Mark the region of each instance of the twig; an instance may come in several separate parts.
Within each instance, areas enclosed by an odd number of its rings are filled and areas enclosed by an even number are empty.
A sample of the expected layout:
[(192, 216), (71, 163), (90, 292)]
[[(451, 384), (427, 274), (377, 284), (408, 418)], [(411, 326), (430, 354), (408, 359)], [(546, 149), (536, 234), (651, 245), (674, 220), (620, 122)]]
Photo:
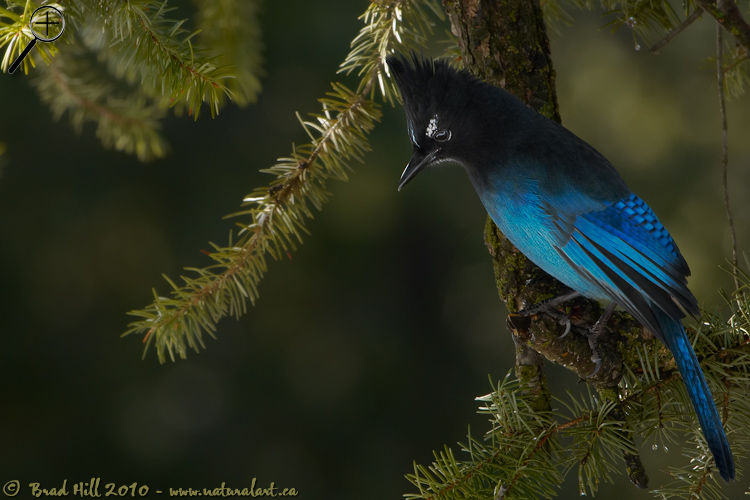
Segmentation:
[(740, 56), (733, 62), (727, 66), (723, 67), (723, 71), (725, 74), (731, 71), (735, 68), (749, 59), (750, 59), (750, 55), (746, 53), (746, 54)]
[(746, 51), (750, 52), (750, 26), (744, 19), (737, 5), (732, 1), (713, 3), (713, 0), (696, 0), (696, 4), (717, 20), (722, 27), (732, 34), (737, 44), (743, 47)]
[(722, 130), (722, 179), (725, 207), (730, 231), (732, 246), (732, 261), (733, 267), (732, 272), (736, 290), (740, 289), (739, 277), (737, 273), (738, 261), (738, 256), (736, 234), (730, 202), (728, 183), (728, 125), (726, 113), (724, 81), (723, 58), (723, 37), (722, 26), (717, 23), (716, 50), (716, 60), (718, 92), (720, 114)]
[(671, 41), (695, 21), (701, 17), (703, 13), (701, 9), (697, 9), (678, 26), (669, 32), (665, 37), (650, 48), (648, 52), (655, 54), (659, 54), (661, 49)]

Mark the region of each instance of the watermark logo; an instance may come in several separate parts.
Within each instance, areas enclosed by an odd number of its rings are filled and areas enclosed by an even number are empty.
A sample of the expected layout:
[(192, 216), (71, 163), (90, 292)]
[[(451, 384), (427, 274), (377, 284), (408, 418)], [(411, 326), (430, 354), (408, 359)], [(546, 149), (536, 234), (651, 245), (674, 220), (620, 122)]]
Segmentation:
[(58, 39), (63, 33), (65, 26), (65, 21), (62, 12), (57, 8), (50, 6), (42, 6), (35, 10), (31, 17), (29, 25), (31, 32), (34, 37), (25, 48), (13, 62), (9, 68), (8, 73), (14, 73), (17, 68), (35, 45), (37, 41), (46, 42), (52, 42)]

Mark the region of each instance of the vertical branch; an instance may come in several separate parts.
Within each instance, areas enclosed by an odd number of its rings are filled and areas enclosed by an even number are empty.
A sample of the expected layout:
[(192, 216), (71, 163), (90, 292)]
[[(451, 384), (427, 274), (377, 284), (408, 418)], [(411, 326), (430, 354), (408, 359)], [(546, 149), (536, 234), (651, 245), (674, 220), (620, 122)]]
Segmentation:
[(485, 81), (508, 90), (534, 109), (560, 123), (560, 118), (555, 87), (555, 78), (550, 55), (550, 48), (541, 7), (537, 0), (443, 0), (454, 32), (458, 37), (464, 66)]
[[(443, 0), (454, 33), (458, 36), (464, 66), (485, 81), (507, 89), (535, 109), (544, 111), (547, 116), (559, 121), (549, 44), (541, 10), (537, 2), (520, 0), (503, 1), (487, 0)], [(492, 256), (501, 297), (512, 311), (524, 308), (524, 300), (516, 285), (524, 281), (521, 276), (529, 272), (544, 275), (554, 286), (554, 281), (530, 263), (513, 247), (488, 217), (485, 233), (485, 241)], [(534, 401), (533, 406), (540, 410), (549, 409), (549, 395), (544, 367), (544, 358), (530, 347), (518, 341), (516, 351), (516, 375), (525, 387), (526, 396)], [(513, 290), (502, 291), (501, 282)], [(512, 276), (503, 275), (513, 268)], [(508, 265), (512, 258), (516, 266)]]
[(728, 126), (726, 112), (724, 80), (723, 61), (723, 27), (718, 23), (716, 23), (717, 36), (716, 37), (716, 57), (717, 79), (718, 94), (720, 114), (722, 130), (722, 179), (725, 209), (727, 215), (731, 238), (732, 248), (732, 261), (733, 267), (732, 272), (735, 286), (735, 290), (739, 290), (740, 286), (738, 274), (738, 256), (736, 234), (730, 202), (728, 182)]
[[(454, 33), (458, 39), (464, 67), (487, 82), (508, 90), (532, 108), (559, 123), (560, 118), (555, 88), (555, 78), (544, 20), (538, 0), (443, 0)], [(587, 377), (594, 372), (589, 342), (577, 335), (569, 335), (562, 339), (564, 327), (540, 314), (529, 323), (511, 318), (510, 325), (515, 341), (520, 341), (517, 374), (530, 388), (534, 386), (539, 397), (544, 399), (546, 390), (540, 364), (532, 368), (527, 362), (540, 363), (543, 357), (565, 366), (600, 387), (615, 387), (623, 373), (621, 358), (614, 345), (600, 345), (603, 360), (601, 368), (594, 377)], [(485, 230), (485, 242), (492, 257), (499, 294), (511, 313), (570, 290), (529, 261), (517, 250), (488, 218)], [(580, 299), (571, 303), (571, 313), (577, 323), (593, 325), (601, 313), (601, 306), (595, 301)], [(617, 332), (622, 329), (616, 318), (607, 325)], [(530, 348), (541, 354), (541, 357), (528, 355), (520, 347)], [(524, 380), (520, 373), (535, 374), (530, 380)]]

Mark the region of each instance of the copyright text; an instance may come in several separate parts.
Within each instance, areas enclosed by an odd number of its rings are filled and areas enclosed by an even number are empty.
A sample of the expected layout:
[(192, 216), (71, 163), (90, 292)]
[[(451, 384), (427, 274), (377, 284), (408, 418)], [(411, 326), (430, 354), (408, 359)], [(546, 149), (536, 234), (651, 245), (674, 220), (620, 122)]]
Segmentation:
[(134, 482), (129, 484), (103, 483), (101, 478), (92, 478), (88, 481), (70, 482), (66, 479), (61, 484), (55, 485), (32, 482), (28, 483), (26, 487), (17, 480), (8, 481), (3, 485), (2, 494), (7, 497), (14, 497), (23, 491), (23, 497), (45, 498), (60, 497), (85, 498), (114, 497), (144, 498), (151, 494), (173, 497), (209, 497), (232, 498), (258, 498), (297, 497), (298, 491), (294, 488), (277, 486), (273, 481), (267, 485), (263, 485), (253, 478), (250, 485), (246, 487), (232, 487), (223, 482), (217, 487), (192, 488), (188, 487), (172, 487), (161, 489), (154, 489), (145, 484)]

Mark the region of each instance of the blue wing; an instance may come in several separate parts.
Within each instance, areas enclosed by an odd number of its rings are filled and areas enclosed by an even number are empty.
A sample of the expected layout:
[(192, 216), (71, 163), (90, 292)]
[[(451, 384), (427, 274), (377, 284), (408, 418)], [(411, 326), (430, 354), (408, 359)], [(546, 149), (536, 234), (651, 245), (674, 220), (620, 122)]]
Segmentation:
[(524, 175), (523, 169), (519, 168), (495, 179), (487, 186), (474, 182), (482, 201), (497, 225), (516, 247), (546, 272), (588, 297), (612, 300), (632, 314), (662, 340), (661, 329), (652, 309), (654, 305), (670, 317), (679, 320), (687, 314), (698, 315), (697, 301), (687, 287), (688, 266), (668, 232), (645, 202), (630, 192), (621, 180), (622, 186), (613, 181), (611, 189), (598, 185), (580, 186), (581, 180), (577, 177), (575, 182), (565, 182), (560, 175)]
[(657, 306), (668, 316), (675, 319), (685, 317), (684, 311), (694, 315), (698, 314), (697, 301), (687, 287), (688, 266), (671, 237), (649, 206), (633, 193), (625, 198), (602, 209), (573, 215), (560, 208), (548, 207), (547, 211), (556, 220), (555, 226), (560, 233), (558, 240), (562, 243), (556, 249), (560, 256), (580, 274), (597, 283), (609, 297), (630, 312), (654, 333), (663, 340), (660, 325), (652, 310), (652, 304)]

